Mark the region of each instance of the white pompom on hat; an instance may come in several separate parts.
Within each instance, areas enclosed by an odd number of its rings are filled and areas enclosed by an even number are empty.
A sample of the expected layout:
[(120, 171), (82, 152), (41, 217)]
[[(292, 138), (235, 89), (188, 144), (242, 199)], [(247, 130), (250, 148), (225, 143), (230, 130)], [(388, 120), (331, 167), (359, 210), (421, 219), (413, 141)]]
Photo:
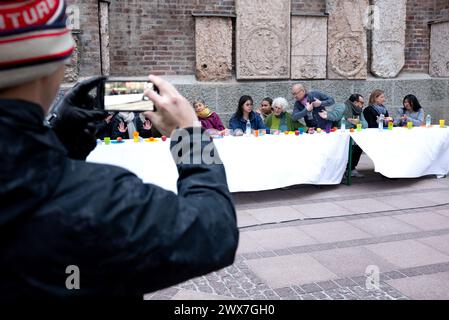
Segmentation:
[(0, 1), (0, 89), (16, 86), (54, 73), (71, 55), (74, 49), (74, 41), (70, 31), (66, 25), (66, 8), (64, 0), (28, 0), (24, 1)]

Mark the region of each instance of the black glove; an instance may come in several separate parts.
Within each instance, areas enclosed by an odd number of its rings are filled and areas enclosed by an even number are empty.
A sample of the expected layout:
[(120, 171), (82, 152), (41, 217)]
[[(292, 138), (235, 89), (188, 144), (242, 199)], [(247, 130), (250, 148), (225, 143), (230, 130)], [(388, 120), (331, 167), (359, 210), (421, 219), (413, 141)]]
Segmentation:
[[(77, 84), (57, 103), (50, 114), (48, 121), (53, 128), (57, 135), (68, 151), (68, 156), (73, 159), (80, 160), (85, 160), (89, 154), (96, 146), (96, 129), (93, 122), (107, 118), (108, 113), (103, 110), (98, 110), (102, 105), (101, 87), (102, 87), (107, 77), (94, 77)], [(93, 89), (97, 89), (97, 98), (92, 97), (90, 93)]]

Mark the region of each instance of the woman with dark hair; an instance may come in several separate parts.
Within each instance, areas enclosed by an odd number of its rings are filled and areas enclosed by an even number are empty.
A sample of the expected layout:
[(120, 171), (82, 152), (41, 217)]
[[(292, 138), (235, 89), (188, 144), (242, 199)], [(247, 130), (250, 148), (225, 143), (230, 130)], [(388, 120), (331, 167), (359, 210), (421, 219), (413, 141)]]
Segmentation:
[(237, 110), (235, 114), (230, 118), (229, 125), (230, 129), (234, 130), (239, 129), (245, 132), (247, 123), (249, 121), (253, 130), (266, 129), (266, 127), (262, 120), (260, 116), (253, 111), (253, 101), (252, 97), (245, 95), (240, 98)]
[(378, 120), (381, 115), (385, 116), (384, 117), (384, 121), (387, 122), (393, 121), (393, 118), (389, 117), (388, 109), (384, 106), (386, 98), (385, 100), (385, 93), (381, 90), (374, 90), (371, 95), (369, 101), (369, 106), (363, 110), (363, 114), (368, 124), (368, 128), (378, 128)]
[(401, 108), (397, 111), (397, 115), (394, 121), (395, 125), (399, 126), (403, 126), (412, 121), (414, 126), (420, 126), (424, 124), (424, 111), (418, 100), (416, 96), (410, 94), (403, 98), (403, 108)]

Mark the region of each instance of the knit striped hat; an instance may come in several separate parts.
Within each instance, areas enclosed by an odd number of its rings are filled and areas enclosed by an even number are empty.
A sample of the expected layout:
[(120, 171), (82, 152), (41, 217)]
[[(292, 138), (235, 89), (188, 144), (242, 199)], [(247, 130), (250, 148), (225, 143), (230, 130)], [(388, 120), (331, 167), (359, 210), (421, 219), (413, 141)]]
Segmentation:
[(66, 26), (65, 0), (30, 0), (0, 1), (0, 89), (19, 85), (54, 73), (72, 54), (74, 47), (74, 42), (70, 31)]

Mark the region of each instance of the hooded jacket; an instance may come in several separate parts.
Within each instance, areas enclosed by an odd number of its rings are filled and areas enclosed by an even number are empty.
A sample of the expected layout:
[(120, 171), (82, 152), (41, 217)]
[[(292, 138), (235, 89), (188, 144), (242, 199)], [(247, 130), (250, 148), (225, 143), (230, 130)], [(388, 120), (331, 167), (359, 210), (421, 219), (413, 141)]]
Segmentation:
[[(52, 129), (44, 125), (44, 113), (40, 106), (24, 101), (0, 100), (0, 300), (23, 298), (121, 297), (142, 299), (143, 294), (164, 288), (233, 264), (238, 241), (234, 204), (228, 189), (223, 165), (179, 164), (178, 195), (149, 184), (145, 184), (133, 174), (121, 168), (71, 160)], [(79, 267), (80, 290), (69, 290), (66, 286), (68, 266)], [(172, 144), (187, 143), (181, 140)], [(203, 142), (202, 149), (209, 143)]]

